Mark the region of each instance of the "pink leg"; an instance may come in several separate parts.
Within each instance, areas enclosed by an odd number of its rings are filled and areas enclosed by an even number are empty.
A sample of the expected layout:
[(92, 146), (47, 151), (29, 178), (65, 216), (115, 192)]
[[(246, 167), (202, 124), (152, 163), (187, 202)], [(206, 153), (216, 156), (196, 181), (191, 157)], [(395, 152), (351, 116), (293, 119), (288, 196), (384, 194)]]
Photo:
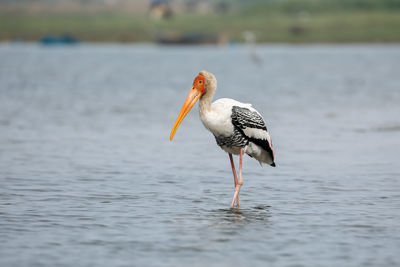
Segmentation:
[[(232, 154), (229, 153), (229, 156), (231, 165), (234, 178), (235, 190), (238, 183), (236, 172), (233, 160)], [(236, 201), (238, 204), (239, 202), (239, 196), (237, 196)], [(234, 202), (232, 205), (233, 207)]]
[(240, 158), (239, 173), (239, 177), (237, 183), (235, 187), (235, 191), (232, 202), (231, 206), (234, 206), (235, 200), (236, 198), (237, 200), (237, 206), (239, 206), (239, 202), (238, 200), (239, 196), (240, 188), (241, 187), (243, 183), (242, 176), (242, 165), (243, 149), (240, 149)]

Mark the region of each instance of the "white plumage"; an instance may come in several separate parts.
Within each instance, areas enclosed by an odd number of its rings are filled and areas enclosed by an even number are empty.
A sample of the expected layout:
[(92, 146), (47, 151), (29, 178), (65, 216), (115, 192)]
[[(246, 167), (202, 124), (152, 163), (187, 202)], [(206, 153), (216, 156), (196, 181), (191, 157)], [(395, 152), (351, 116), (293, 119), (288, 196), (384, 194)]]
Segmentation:
[[(221, 98), (212, 103), (209, 109), (199, 109), (200, 118), (204, 126), (216, 137), (221, 136), (229, 137), (235, 134), (234, 129), (235, 127), (232, 122), (232, 111), (233, 107), (237, 107), (249, 109), (250, 111), (255, 113), (262, 118), (259, 112), (253, 108), (251, 104), (241, 102), (227, 98)], [(270, 165), (274, 163), (273, 159), (267, 150), (253, 142), (249, 141), (249, 143), (243, 147), (245, 153), (255, 158), (261, 163), (266, 163)], [(265, 129), (262, 129), (247, 127), (242, 130), (246, 137), (267, 141), (272, 150), (272, 143), (269, 134)], [(240, 154), (240, 147), (234, 146), (222, 146), (221, 148), (228, 153), (236, 155)]]

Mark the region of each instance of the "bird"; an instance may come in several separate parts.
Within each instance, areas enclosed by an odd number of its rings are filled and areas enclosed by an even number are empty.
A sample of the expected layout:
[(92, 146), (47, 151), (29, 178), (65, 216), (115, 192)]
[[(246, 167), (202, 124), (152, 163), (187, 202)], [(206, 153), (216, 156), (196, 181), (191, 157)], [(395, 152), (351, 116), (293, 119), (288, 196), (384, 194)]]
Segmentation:
[[(205, 127), (214, 135), (217, 145), (221, 147), (227, 154), (228, 152), (234, 180), (235, 189), (231, 206), (239, 206), (239, 195), (242, 184), (243, 186), (242, 170), (243, 152), (260, 162), (260, 164), (265, 163), (275, 168), (275, 156), (272, 141), (263, 118), (260, 113), (249, 104), (240, 102), (229, 98), (222, 98), (212, 102), (217, 86), (217, 81), (215, 76), (210, 72), (203, 70), (194, 79), (193, 84), (170, 133), (171, 142), (180, 124), (199, 99), (199, 111), (200, 119)], [(237, 175), (232, 155), (239, 155), (239, 172)]]

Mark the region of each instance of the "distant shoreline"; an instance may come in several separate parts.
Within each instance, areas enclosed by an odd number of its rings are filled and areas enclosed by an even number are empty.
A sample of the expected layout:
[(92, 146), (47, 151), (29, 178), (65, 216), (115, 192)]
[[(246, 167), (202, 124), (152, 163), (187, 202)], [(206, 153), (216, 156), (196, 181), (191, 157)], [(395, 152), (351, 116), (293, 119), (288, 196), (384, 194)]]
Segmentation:
[(233, 13), (222, 15), (204, 15), (192, 14), (180, 15), (168, 20), (152, 20), (145, 14), (108, 13), (94, 14), (37, 14), (33, 15), (25, 14), (0, 14), (0, 41), (38, 41), (46, 35), (59, 36), (67, 34), (82, 42), (112, 42), (131, 43), (156, 42), (159, 33), (178, 38), (189, 34), (195, 34), (213, 37), (210, 42), (216, 43), (245, 42), (244, 33), (250, 31), (254, 35), (255, 43), (396, 43), (400, 42), (400, 12), (396, 11), (366, 11), (339, 12), (312, 14), (303, 14), (296, 16), (285, 14), (246, 14), (240, 15)]

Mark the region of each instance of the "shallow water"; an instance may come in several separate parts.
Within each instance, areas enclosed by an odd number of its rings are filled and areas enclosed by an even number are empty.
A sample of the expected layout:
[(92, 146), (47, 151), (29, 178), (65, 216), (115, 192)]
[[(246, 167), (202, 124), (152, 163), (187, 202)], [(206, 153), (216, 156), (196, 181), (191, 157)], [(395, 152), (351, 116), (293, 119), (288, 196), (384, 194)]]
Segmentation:
[[(82, 45), (67, 47), (43, 47), (35, 45), (0, 44), (0, 214), (0, 266), (187, 266), (338, 266), (394, 266), (400, 264), (400, 166), (399, 162), (400, 142), (400, 45), (390, 45), (256, 46), (257, 61), (247, 47), (160, 47), (148, 45)], [(173, 142), (169, 142), (169, 133), (196, 74), (204, 68), (216, 74), (219, 84), (216, 98), (227, 97), (250, 103), (263, 114), (275, 145), (277, 169), (261, 165), (245, 156), (240, 209), (229, 207), (234, 188), (228, 155), (216, 146), (214, 138), (202, 127), (195, 107), (180, 126)]]

